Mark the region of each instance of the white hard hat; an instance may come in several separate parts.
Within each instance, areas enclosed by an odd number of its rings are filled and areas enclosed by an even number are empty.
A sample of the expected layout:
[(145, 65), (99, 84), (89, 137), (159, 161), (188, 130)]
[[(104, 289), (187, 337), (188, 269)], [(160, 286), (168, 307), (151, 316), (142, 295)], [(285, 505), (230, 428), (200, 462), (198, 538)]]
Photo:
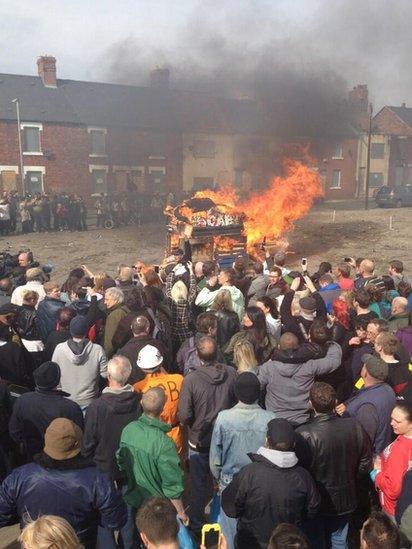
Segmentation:
[(143, 370), (150, 370), (155, 368), (161, 364), (163, 360), (163, 356), (157, 348), (149, 344), (143, 347), (139, 353), (137, 361), (137, 365)]

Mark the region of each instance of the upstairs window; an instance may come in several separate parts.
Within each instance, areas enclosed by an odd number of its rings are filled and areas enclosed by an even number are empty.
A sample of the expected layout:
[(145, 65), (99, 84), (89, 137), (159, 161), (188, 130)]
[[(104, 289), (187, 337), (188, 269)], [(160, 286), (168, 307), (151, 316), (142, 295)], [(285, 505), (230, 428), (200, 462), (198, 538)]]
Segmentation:
[(197, 158), (214, 158), (216, 154), (216, 145), (214, 141), (210, 140), (204, 140), (198, 139), (194, 141), (193, 148), (193, 156)]
[(90, 129), (89, 131), (91, 139), (91, 154), (98, 156), (106, 156), (106, 131), (102, 129)]
[(40, 136), (40, 127), (30, 126), (23, 126), (23, 135), (24, 153), (41, 153)]
[(330, 186), (331, 189), (340, 189), (341, 187), (341, 170), (333, 170), (332, 176), (332, 180)]
[(385, 144), (383, 143), (372, 143), (371, 146), (371, 158), (374, 159), (383, 159), (384, 157), (385, 148)]
[(342, 144), (340, 143), (338, 144), (337, 144), (334, 151), (333, 156), (334, 159), (339, 159), (343, 158), (343, 153)]

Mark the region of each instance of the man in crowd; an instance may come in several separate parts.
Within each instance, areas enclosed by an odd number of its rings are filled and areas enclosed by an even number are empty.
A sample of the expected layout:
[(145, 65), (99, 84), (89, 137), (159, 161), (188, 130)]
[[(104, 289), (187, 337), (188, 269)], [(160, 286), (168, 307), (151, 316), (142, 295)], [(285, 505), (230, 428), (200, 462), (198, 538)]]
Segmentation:
[(333, 281), (333, 277), (329, 274), (323, 274), (319, 279), (319, 292), (326, 305), (327, 311), (330, 315), (333, 312), (332, 307), (333, 302), (338, 299), (341, 293), (341, 289), (338, 283)]
[[(258, 403), (260, 395), (260, 382), (253, 372), (243, 372), (237, 377), (234, 387), (234, 392), (238, 402), (233, 408), (219, 412), (213, 430), (210, 448), (210, 469), (215, 481), (219, 486), (220, 491), (224, 490), (241, 468), (249, 463), (248, 454), (257, 452), (259, 448), (264, 445), (268, 422), (275, 417), (274, 413), (262, 409)], [(236, 533), (236, 521), (226, 516), (222, 509), (218, 518), (230, 549), (234, 548), (234, 537)]]
[(127, 301), (129, 295), (135, 287), (133, 284), (133, 268), (125, 265), (121, 265), (118, 270), (118, 275), (116, 280), (117, 286), (123, 293), (124, 297), (124, 301)]
[(178, 405), (181, 388), (183, 381), (183, 376), (179, 374), (169, 374), (163, 367), (163, 357), (157, 348), (151, 345), (146, 345), (140, 352), (138, 357), (137, 364), (140, 369), (145, 375), (144, 379), (134, 384), (134, 390), (140, 393), (144, 393), (149, 389), (153, 387), (160, 387), (165, 391), (166, 401), (160, 419), (171, 426), (171, 430), (167, 433), (175, 443), (180, 456), (183, 452), (183, 433), (178, 418)]
[(138, 357), (140, 352), (146, 345), (150, 345), (156, 348), (163, 357), (167, 352), (167, 351), (163, 342), (154, 338), (150, 334), (150, 321), (144, 316), (137, 316), (133, 321), (131, 325), (133, 336), (117, 353), (128, 358), (132, 366), (132, 372), (128, 382), (133, 385), (135, 383), (144, 379), (145, 375), (143, 371), (139, 367), (137, 363)]
[[(183, 472), (180, 467), (179, 458), (174, 443), (167, 435), (170, 430), (170, 426), (161, 421), (160, 418), (166, 399), (163, 389), (155, 387), (143, 394), (141, 402), (143, 413), (137, 420), (130, 423), (123, 430), (117, 455), (119, 469), (127, 476), (127, 487), (123, 497), (128, 505), (128, 522), (132, 532), (134, 524), (135, 511), (149, 498), (154, 496), (168, 498), (176, 509), (179, 517), (186, 524), (187, 519), (181, 498), (184, 489), (183, 478)], [(137, 543), (127, 547), (138, 547)]]
[(44, 280), (44, 274), (41, 268), (37, 267), (33, 268), (27, 269), (26, 274), (26, 284), (17, 287), (13, 292), (11, 299), (12, 304), (21, 306), (23, 303), (23, 296), (26, 291), (35, 291), (38, 295), (38, 301), (37, 305), (45, 298), (46, 294), (43, 286)]
[(369, 306), (371, 301), (370, 296), (366, 290), (363, 289), (355, 291), (354, 295), (354, 299), (353, 303), (356, 314), (356, 318), (361, 318), (365, 321), (368, 322), (377, 317), (376, 312), (370, 311)]
[(236, 372), (234, 368), (216, 362), (217, 352), (217, 343), (211, 336), (204, 336), (197, 342), (197, 351), (201, 362), (201, 366), (187, 374), (184, 380), (179, 401), (178, 413), (181, 425), (188, 425), (189, 458), (191, 479), (190, 516), (191, 527), (196, 532), (200, 531), (205, 521), (204, 514), (207, 484), (210, 478), (209, 459), (209, 453), (214, 422), (219, 412), (234, 405), (236, 401), (234, 391)]
[(336, 275), (338, 284), (342, 291), (352, 291), (354, 287), (354, 281), (351, 277), (351, 269), (349, 263), (345, 262), (337, 264), (336, 271)]
[(11, 301), (11, 297), (13, 289), (12, 282), (10, 278), (9, 277), (5, 277), (5, 278), (0, 279), (0, 307), (9, 304)]
[(403, 297), (395, 297), (392, 302), (391, 307), (391, 316), (389, 320), (389, 329), (391, 332), (395, 332), (400, 329), (409, 325), (409, 318), (410, 316), (408, 304), (408, 300)]
[(313, 359), (298, 363), (288, 363), (288, 355), (293, 357), (299, 348), (297, 337), (291, 333), (284, 333), (280, 339), (280, 350), (285, 352), (285, 357), (281, 360), (270, 360), (260, 367), (258, 374), (262, 389), (266, 391), (265, 408), (275, 413), (277, 417), (281, 417), (287, 419), (293, 423), (299, 425), (308, 421), (310, 416), (309, 393), (316, 377), (336, 370), (341, 365), (342, 350), (338, 344), (331, 342), (327, 348), (327, 352), (324, 358)]
[(355, 281), (355, 288), (359, 290), (366, 287), (367, 285), (372, 284), (377, 286), (383, 291), (385, 291), (385, 286), (384, 282), (382, 278), (374, 274), (375, 268), (375, 264), (373, 260), (367, 259), (363, 259), (360, 263), (358, 268), (359, 276)]
[[(221, 286), (223, 288), (227, 289), (231, 294), (233, 310), (238, 314), (240, 320), (242, 320), (245, 302), (242, 292), (234, 284), (234, 274), (233, 269), (225, 269), (219, 273), (217, 281)], [(207, 286), (201, 290), (196, 298), (195, 305), (206, 308), (209, 311), (219, 290), (215, 290), (214, 287), (210, 288)]]
[(399, 549), (400, 537), (397, 527), (385, 513), (374, 511), (371, 515), (365, 522), (363, 525), (360, 537), (361, 541), (361, 549)]
[(359, 390), (348, 400), (344, 403), (337, 405), (336, 410), (339, 415), (348, 415), (357, 419), (369, 436), (374, 453), (380, 453), (389, 445), (392, 439), (392, 430), (390, 424), (391, 413), (396, 403), (395, 394), (393, 390), (385, 381), (388, 375), (388, 365), (381, 359), (372, 355), (367, 354), (363, 356), (363, 366), (361, 372), (361, 377), (363, 381), (363, 387)]
[(121, 289), (117, 288), (108, 288), (105, 292), (104, 297), (104, 301), (106, 308), (106, 319), (104, 331), (104, 341), (103, 346), (107, 357), (110, 358), (114, 352), (114, 348), (112, 342), (113, 337), (120, 321), (130, 311), (123, 305), (124, 301), (124, 295)]
[(321, 500), (313, 478), (303, 467), (299, 466), (295, 451), (295, 433), (290, 423), (283, 419), (273, 419), (268, 423), (265, 447), (260, 447), (256, 454), (250, 454), (251, 463), (242, 468), (222, 494), (222, 507), (226, 515), (238, 519), (236, 541), (236, 547), (266, 549), (273, 529), (280, 523), (288, 523), (300, 526), (307, 519), (313, 518), (318, 511)]
[(44, 299), (39, 304), (37, 310), (37, 323), (39, 331), (43, 341), (46, 341), (48, 336), (56, 327), (59, 311), (65, 306), (65, 302), (60, 299), (60, 287), (58, 283), (50, 281), (44, 283), (44, 288), (46, 295)]
[(310, 536), (313, 547), (330, 547), (334, 549), (347, 546), (347, 540), (350, 517), (357, 507), (356, 491), (357, 479), (367, 476), (372, 466), (370, 441), (359, 423), (351, 417), (341, 418), (334, 413), (336, 402), (336, 393), (330, 385), (317, 381), (310, 390), (310, 404), (314, 412), (314, 417), (310, 422), (300, 426), (295, 430), (298, 435), (297, 454), (300, 463), (308, 469), (314, 478), (321, 495), (321, 504), (318, 516), (305, 527)]
[(393, 389), (397, 397), (403, 398), (404, 395), (408, 393), (408, 385), (412, 383), (412, 374), (409, 370), (409, 360), (400, 360), (396, 355), (398, 344), (399, 344), (397, 338), (390, 332), (382, 332), (376, 337), (374, 347), (376, 352), (379, 356), (388, 366), (388, 376), (386, 381)]
[(31, 461), (34, 455), (42, 451), (44, 444), (44, 434), (49, 424), (56, 418), (66, 418), (71, 420), (83, 429), (83, 416), (79, 405), (68, 398), (70, 395), (58, 389), (61, 374), (59, 365), (54, 362), (46, 362), (34, 371), (35, 391), (25, 393), (15, 400), (9, 426), (9, 431), (12, 438), (18, 443), (23, 445), (28, 461)]
[(137, 514), (136, 523), (139, 532), (144, 545), (148, 549), (179, 549), (180, 545), (178, 539), (179, 527), (176, 518), (176, 510), (169, 500), (157, 497), (154, 497), (147, 500), (140, 508)]
[(256, 305), (257, 300), (265, 295), (270, 280), (268, 275), (263, 273), (264, 267), (262, 263), (256, 260), (253, 265), (254, 278), (253, 277), (247, 293), (248, 303), (249, 306), (253, 306)]
[(275, 299), (284, 294), (285, 294), (288, 287), (282, 277), (282, 270), (278, 267), (272, 267), (269, 272), (269, 283), (266, 289), (266, 296), (271, 297), (269, 298)]
[(404, 266), (402, 261), (398, 260), (393, 260), (389, 263), (389, 267), (388, 271), (394, 282), (396, 289), (400, 282), (407, 282), (411, 285), (412, 279), (404, 274)]
[(70, 399), (78, 403), (84, 413), (91, 401), (98, 397), (100, 378), (107, 378), (107, 359), (104, 350), (100, 345), (93, 343), (87, 339), (88, 325), (86, 318), (79, 314), (70, 321), (70, 339), (63, 343), (57, 345), (53, 354), (52, 360), (60, 365), (61, 373), (60, 388), (70, 394)]
[(0, 527), (14, 523), (18, 516), (22, 528), (27, 516), (34, 518), (45, 514), (56, 515), (66, 519), (73, 527), (85, 549), (95, 549), (98, 523), (113, 531), (121, 528), (126, 521), (126, 510), (120, 494), (108, 476), (97, 469), (91, 462), (80, 455), (82, 440), (82, 429), (67, 418), (57, 418), (52, 421), (45, 432), (45, 441), (43, 453), (36, 456), (35, 461), (15, 469), (4, 481), (0, 488)]

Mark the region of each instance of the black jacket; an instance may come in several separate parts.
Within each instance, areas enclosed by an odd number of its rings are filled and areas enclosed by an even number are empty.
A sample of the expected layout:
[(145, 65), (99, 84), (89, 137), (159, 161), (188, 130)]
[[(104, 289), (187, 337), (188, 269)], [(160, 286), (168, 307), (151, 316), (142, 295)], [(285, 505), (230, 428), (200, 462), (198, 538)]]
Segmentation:
[[(307, 341), (309, 333), (309, 331), (313, 321), (308, 320), (301, 316), (293, 316), (291, 310), (292, 303), (295, 292), (291, 290), (285, 295), (280, 308), (280, 315), (282, 320), (283, 332), (292, 332), (297, 336), (300, 342)], [(327, 312), (325, 304), (319, 292), (315, 292), (310, 296), (316, 300), (316, 318), (319, 319), (327, 320)]]
[(119, 392), (105, 392), (97, 399), (92, 402), (87, 409), (82, 448), (82, 454), (93, 459), (97, 467), (108, 474), (114, 480), (121, 479), (122, 475), (118, 468), (115, 454), (118, 449), (122, 430), (126, 425), (140, 416), (142, 412), (140, 403), (141, 395), (133, 391), (130, 385), (130, 390)]
[(34, 307), (26, 305), (23, 305), (18, 308), (17, 316), (14, 322), (14, 327), (21, 338), (26, 339), (31, 341), (40, 340), (41, 338), (39, 330), (37, 317), (37, 313)]
[(220, 311), (215, 311), (215, 316), (217, 317), (218, 321), (216, 338), (217, 342), (219, 348), (223, 348), (230, 340), (232, 336), (240, 330), (240, 324), (238, 315), (233, 311), (218, 310)]
[(189, 426), (189, 444), (200, 451), (208, 451), (210, 444), (214, 423), (219, 412), (232, 407), (237, 402), (234, 393), (234, 386), (237, 374), (235, 369), (226, 365), (217, 363), (203, 364), (187, 374), (183, 382), (178, 405), (178, 414), (180, 423)]
[(348, 514), (354, 511), (357, 506), (356, 493), (357, 480), (362, 476), (366, 476), (371, 469), (371, 451), (370, 442), (365, 432), (361, 426), (354, 418), (338, 417), (333, 413), (316, 415), (309, 423), (299, 426), (296, 430), (298, 440), (296, 452), (300, 463), (307, 468), (316, 481), (322, 500), (320, 512), (324, 515), (337, 516)]
[(46, 296), (39, 304), (37, 310), (37, 323), (41, 338), (45, 342), (48, 336), (56, 327), (58, 319), (58, 314), (61, 308), (65, 307), (65, 302), (59, 299), (57, 299)]
[(316, 513), (320, 503), (320, 497), (313, 480), (310, 475), (304, 468), (297, 465), (286, 467), (279, 466), (260, 454), (248, 454), (253, 463), (244, 466), (222, 493), (222, 508), (229, 517), (238, 518), (235, 546), (238, 549), (266, 549), (273, 529), (280, 523), (286, 523), (300, 525), (307, 518), (312, 518)]
[(71, 337), (69, 330), (63, 329), (58, 330), (54, 330), (50, 332), (48, 336), (45, 344), (44, 355), (44, 360), (46, 361), (51, 360), (55, 349), (58, 344), (65, 342)]
[(45, 432), (50, 423), (56, 418), (63, 417), (71, 420), (83, 429), (83, 417), (82, 412), (78, 404), (67, 398), (69, 394), (59, 390), (41, 390), (37, 389), (33, 392), (26, 393), (18, 397), (15, 403), (9, 425), (9, 431), (11, 436), (16, 442), (24, 444), (29, 461), (36, 454), (43, 450)]
[(26, 387), (33, 387), (33, 382), (32, 373), (29, 366), (26, 361), (21, 347), (12, 341), (9, 341), (0, 346), (0, 378), (9, 382)]

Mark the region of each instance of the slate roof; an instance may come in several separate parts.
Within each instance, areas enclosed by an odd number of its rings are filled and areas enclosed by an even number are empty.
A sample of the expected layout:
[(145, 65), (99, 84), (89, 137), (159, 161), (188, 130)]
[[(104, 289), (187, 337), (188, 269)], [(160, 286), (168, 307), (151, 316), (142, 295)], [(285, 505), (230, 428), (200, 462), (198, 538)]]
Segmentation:
[(11, 101), (17, 97), (20, 101), (21, 120), (27, 122), (79, 124), (93, 126), (135, 128), (143, 130), (174, 130), (190, 132), (239, 133), (259, 133), (264, 126), (264, 120), (254, 101), (212, 96), (206, 93), (172, 90), (164, 90), (124, 85), (57, 79), (57, 88), (46, 88), (38, 76), (0, 74), (0, 120), (16, 120), (15, 106)]
[(391, 110), (404, 122), (412, 129), (412, 108), (404, 107), (403, 106), (399, 107), (391, 106), (386, 107)]

